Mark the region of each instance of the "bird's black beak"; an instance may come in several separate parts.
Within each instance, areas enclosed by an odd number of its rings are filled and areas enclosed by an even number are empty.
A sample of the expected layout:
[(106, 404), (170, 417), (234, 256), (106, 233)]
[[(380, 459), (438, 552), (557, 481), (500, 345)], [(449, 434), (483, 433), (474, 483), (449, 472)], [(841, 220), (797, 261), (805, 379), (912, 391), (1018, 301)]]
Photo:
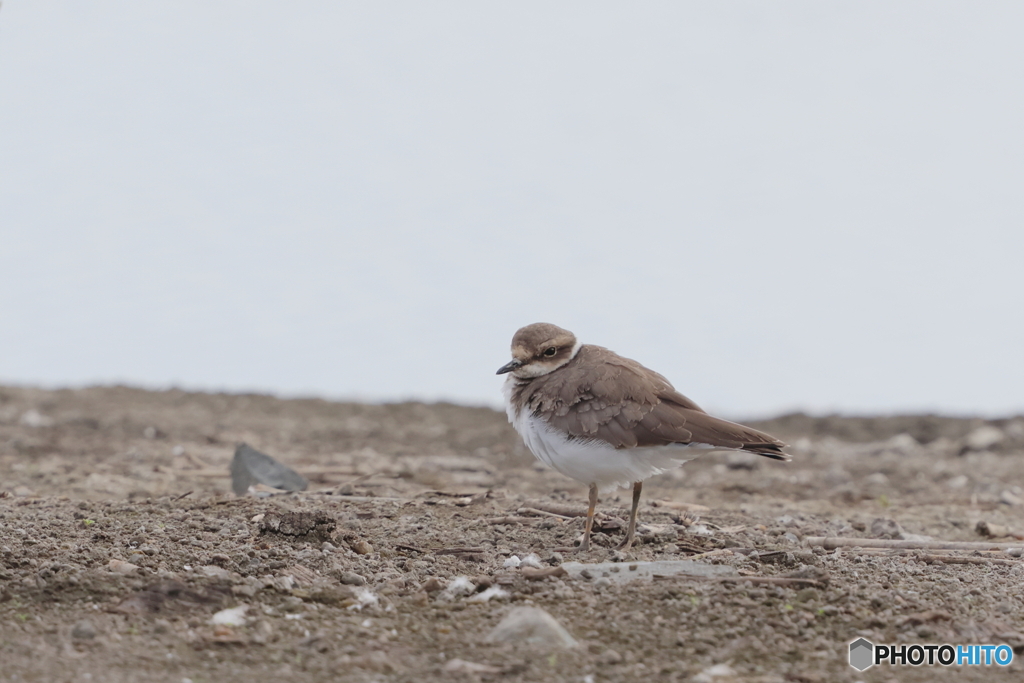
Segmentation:
[(523, 365), (522, 361), (514, 359), (505, 365), (498, 369), (497, 374), (499, 375), (508, 373), (513, 371), (517, 369)]

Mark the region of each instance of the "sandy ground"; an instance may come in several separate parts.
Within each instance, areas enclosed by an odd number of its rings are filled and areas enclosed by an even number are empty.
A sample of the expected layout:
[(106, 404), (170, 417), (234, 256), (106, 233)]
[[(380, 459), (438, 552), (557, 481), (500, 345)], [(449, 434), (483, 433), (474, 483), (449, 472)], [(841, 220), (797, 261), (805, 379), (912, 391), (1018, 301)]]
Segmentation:
[[(1014, 681), (1024, 679), (1024, 561), (1003, 553), (959, 553), (935, 559), (930, 551), (881, 552), (813, 547), (807, 538), (825, 536), (980, 541), (978, 521), (1024, 532), (1024, 418), (992, 421), (921, 416), (862, 418), (790, 416), (755, 424), (792, 443), (792, 464), (718, 453), (647, 482), (641, 507), (642, 543), (626, 554), (618, 552), (628, 495), (604, 496), (598, 548), (583, 556), (570, 551), (583, 526), (586, 488), (536, 464), (500, 412), (443, 404), (374, 405), (118, 388), (53, 391), (6, 387), (0, 398), (0, 681), (116, 681), (389, 680), (614, 681)], [(861, 636), (876, 643), (1007, 643), (1019, 654), (1010, 667), (874, 667), (860, 674), (846, 663), (848, 643)], [(227, 469), (237, 442), (245, 442), (301, 471), (312, 482), (306, 493), (233, 497)], [(544, 608), (578, 643), (573, 647), (488, 640), (493, 629), (515, 607)], [(746, 580), (673, 577), (622, 581), (637, 561), (683, 559), (705, 552), (697, 561)], [(571, 561), (617, 562), (618, 572), (595, 571), (587, 578), (560, 575), (556, 567)], [(235, 624), (211, 624), (215, 613), (244, 606)], [(505, 566), (534, 553), (540, 569)]]

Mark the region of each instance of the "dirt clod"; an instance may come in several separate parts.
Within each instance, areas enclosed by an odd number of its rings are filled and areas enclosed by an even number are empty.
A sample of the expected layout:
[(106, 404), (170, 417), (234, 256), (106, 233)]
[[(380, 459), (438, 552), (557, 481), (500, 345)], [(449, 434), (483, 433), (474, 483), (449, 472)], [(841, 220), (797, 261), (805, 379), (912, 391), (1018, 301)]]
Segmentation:
[(259, 523), (259, 529), (261, 533), (266, 534), (272, 533), (312, 542), (316, 541), (321, 543), (332, 539), (337, 526), (336, 520), (329, 514), (319, 511), (302, 511), (304, 512), (267, 513)]

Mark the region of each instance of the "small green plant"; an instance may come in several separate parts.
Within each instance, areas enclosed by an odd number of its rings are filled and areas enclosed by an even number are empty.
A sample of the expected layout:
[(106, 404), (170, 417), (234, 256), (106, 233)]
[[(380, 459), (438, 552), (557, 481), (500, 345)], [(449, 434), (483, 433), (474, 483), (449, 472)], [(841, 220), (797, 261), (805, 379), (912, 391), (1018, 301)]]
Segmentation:
[(18, 613), (20, 614), (16, 614), (16, 618), (23, 622), (25, 622), (29, 619), (29, 615), (24, 613)]
[(82, 521), (83, 526), (88, 527), (89, 527), (96, 523), (95, 520), (89, 519), (88, 518), (83, 520)]

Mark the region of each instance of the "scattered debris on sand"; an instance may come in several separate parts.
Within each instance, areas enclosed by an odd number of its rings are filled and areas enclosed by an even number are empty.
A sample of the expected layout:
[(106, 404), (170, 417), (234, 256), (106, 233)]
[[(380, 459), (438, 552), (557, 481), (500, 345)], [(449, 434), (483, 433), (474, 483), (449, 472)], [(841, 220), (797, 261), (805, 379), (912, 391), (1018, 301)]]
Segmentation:
[[(1024, 482), (1024, 418), (991, 421), (920, 416), (865, 418), (786, 416), (754, 425), (793, 443), (794, 461), (774, 468), (711, 455), (646, 483), (636, 544), (627, 554), (619, 551), (629, 494), (605, 496), (591, 552), (575, 553), (586, 507), (586, 488), (538, 466), (498, 411), (441, 404), (368, 405), (110, 387), (59, 391), (0, 387), (0, 680), (243, 681), (272, 677), (298, 681), (465, 680), (540, 681), (874, 681), (847, 666), (847, 646), (857, 638), (890, 643), (1005, 643), (1024, 656), (1023, 506), (1015, 501)], [(309, 483), (296, 491), (234, 496), (230, 474), (237, 443), (245, 442), (285, 463)], [(1024, 670), (1017, 660), (1009, 668), (967, 667), (956, 673), (961, 681), (1019, 680)], [(935, 680), (929, 667), (909, 667), (880, 674), (910, 683)]]

